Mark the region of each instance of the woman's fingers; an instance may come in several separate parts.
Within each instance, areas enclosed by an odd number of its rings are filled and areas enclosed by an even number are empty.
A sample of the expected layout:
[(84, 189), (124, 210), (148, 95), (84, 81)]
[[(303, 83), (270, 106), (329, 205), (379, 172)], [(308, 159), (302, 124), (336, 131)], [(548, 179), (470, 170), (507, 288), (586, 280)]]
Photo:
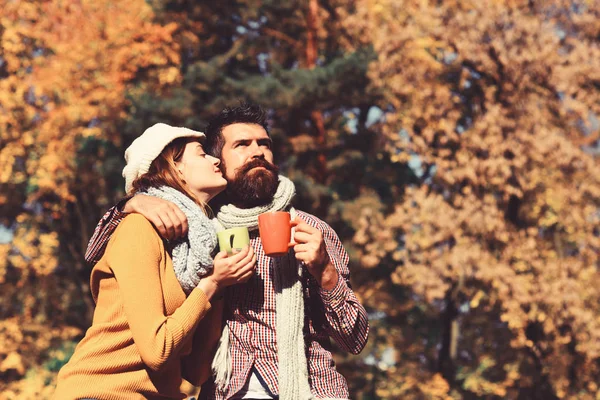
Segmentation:
[(255, 273), (256, 265), (256, 256), (251, 246), (247, 246), (237, 253), (230, 255), (223, 251), (219, 252), (214, 258), (215, 264), (215, 270), (219, 281), (223, 282), (226, 287), (234, 284), (246, 282)]
[(244, 283), (248, 281), (254, 274), (254, 271), (252, 270), (248, 272), (240, 277), (238, 280), (239, 283)]
[(231, 262), (235, 264), (239, 263), (242, 260), (247, 256), (250, 251), (250, 247), (248, 244), (247, 246), (243, 248), (238, 252), (230, 256)]
[(249, 246), (248, 246), (249, 248), (247, 253), (245, 257), (242, 258), (239, 262), (239, 264), (244, 265), (248, 263), (254, 257), (254, 253), (253, 249)]
[(255, 272), (255, 262), (251, 262), (246, 265), (240, 269), (237, 274), (236, 279), (240, 282), (244, 282), (252, 276)]
[(234, 276), (239, 280), (244, 276), (248, 274), (252, 275), (254, 273), (256, 266), (256, 258), (255, 254), (252, 254), (251, 257), (240, 262), (236, 266), (238, 267), (236, 272)]

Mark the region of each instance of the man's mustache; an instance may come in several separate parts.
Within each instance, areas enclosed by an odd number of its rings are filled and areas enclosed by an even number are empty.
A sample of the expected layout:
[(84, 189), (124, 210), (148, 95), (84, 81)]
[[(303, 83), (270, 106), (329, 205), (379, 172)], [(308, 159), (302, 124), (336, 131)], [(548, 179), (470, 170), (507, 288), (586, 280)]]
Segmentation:
[(258, 158), (251, 161), (239, 168), (236, 175), (240, 176), (247, 173), (252, 169), (258, 167), (263, 167), (267, 170), (278, 174), (278, 167), (275, 165), (265, 160), (265, 159)]

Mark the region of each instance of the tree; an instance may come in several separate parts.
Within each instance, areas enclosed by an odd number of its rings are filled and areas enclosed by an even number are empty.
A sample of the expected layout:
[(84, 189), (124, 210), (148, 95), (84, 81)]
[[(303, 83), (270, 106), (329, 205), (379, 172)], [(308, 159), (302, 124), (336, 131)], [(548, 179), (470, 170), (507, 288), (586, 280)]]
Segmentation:
[[(1, 6), (0, 103), (0, 216), (7, 239), (0, 246), (1, 317), (0, 330), (0, 374), (7, 383), (22, 377), (26, 371), (48, 358), (48, 349), (81, 333), (80, 329), (88, 326), (92, 309), (87, 284), (89, 272), (84, 266), (82, 255), (100, 210), (104, 208), (109, 194), (113, 197), (114, 176), (118, 173), (109, 156), (114, 153), (122, 154), (122, 139), (117, 128), (130, 107), (125, 93), (150, 90), (163, 92), (180, 80), (178, 45), (171, 39), (177, 25), (159, 25), (152, 22), (153, 12), (143, 1), (125, 2), (93, 1), (3, 1)], [(18, 382), (10, 389), (2, 388), (8, 398), (22, 398), (40, 389), (47, 377), (28, 374), (30, 380)]]
[[(378, 159), (368, 116), (375, 93), (367, 93), (366, 67), (374, 55), (368, 47), (346, 55), (341, 43), (349, 38), (340, 18), (345, 1), (297, 2), (227, 1), (209, 5), (188, 1), (149, 1), (154, 13), (144, 3), (122, 4), (47, 1), (5, 5), (2, 10), (3, 67), (0, 96), (4, 108), (0, 157), (4, 179), (0, 182), (4, 196), (1, 203), (3, 223), (11, 237), (1, 248), (9, 256), (1, 267), (7, 289), (2, 296), (16, 301), (3, 303), (2, 315), (7, 317), (2, 336), (6, 342), (4, 376), (12, 382), (10, 396), (28, 397), (38, 390), (68, 358), (74, 342), (89, 323), (92, 308), (86, 283), (89, 273), (81, 258), (92, 228), (104, 209), (121, 196), (122, 150), (151, 123), (162, 121), (201, 129), (207, 116), (241, 99), (259, 102), (271, 110), (280, 165), (301, 186), (299, 203), (331, 221), (347, 240), (353, 233), (353, 219), (344, 206), (362, 192), (365, 185), (380, 184), (400, 175), (396, 172), (384, 179), (370, 176), (362, 170), (374, 160), (381, 166), (388, 161)], [(27, 380), (16, 382), (36, 363), (50, 372), (36, 368)], [(18, 324), (32, 320), (31, 329), (24, 334)], [(40, 330), (41, 323), (52, 324), (54, 330)]]
[(400, 165), (409, 165), (420, 179), (418, 184), (408, 186), (391, 213), (374, 207), (363, 209), (362, 226), (355, 236), (363, 264), (372, 267), (381, 278), (373, 283), (372, 302), (394, 304), (386, 309), (387, 321), (398, 336), (385, 339), (396, 351), (396, 364), (383, 373), (376, 393), (385, 398), (489, 398), (537, 399), (566, 398), (595, 399), (598, 395), (600, 343), (599, 239), (600, 169), (593, 150), (597, 145), (600, 86), (598, 34), (600, 9), (592, 2), (528, 1), (444, 2), (382, 1), (359, 1), (355, 17), (346, 20), (357, 38), (373, 45), (378, 56), (368, 72), (374, 86), (384, 94), (386, 152)]

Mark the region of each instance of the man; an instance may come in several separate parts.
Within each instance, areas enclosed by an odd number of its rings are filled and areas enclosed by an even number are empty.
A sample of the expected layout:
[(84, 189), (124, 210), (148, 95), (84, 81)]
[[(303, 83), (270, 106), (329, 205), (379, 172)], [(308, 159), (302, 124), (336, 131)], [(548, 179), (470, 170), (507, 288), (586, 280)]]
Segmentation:
[[(264, 112), (260, 107), (245, 104), (238, 107), (225, 109), (211, 120), (206, 130), (206, 151), (221, 159), (221, 167), (228, 184), (217, 213), (217, 219), (222, 228), (245, 226), (249, 228), (253, 247), (257, 257), (256, 274), (245, 284), (225, 290), (224, 333), (214, 364), (217, 383), (202, 387), (202, 396), (214, 399), (273, 399), (290, 400), (320, 398), (325, 399), (349, 399), (347, 381), (337, 372), (332, 358), (330, 337), (345, 351), (358, 354), (366, 344), (369, 330), (367, 314), (349, 286), (348, 256), (335, 232), (326, 223), (307, 213), (293, 209), (290, 204), (295, 191), (291, 181), (277, 173), (278, 169), (273, 163), (273, 155)], [(182, 235), (187, 228), (184, 216), (175, 206), (160, 199), (139, 195), (123, 204), (123, 212), (116, 206), (101, 220), (90, 242), (85, 259), (93, 263), (101, 256), (103, 248), (114, 228), (127, 212), (138, 212), (151, 221), (165, 238), (170, 239)], [(288, 210), (295, 216), (294, 248), (288, 256), (271, 258), (264, 254), (257, 228), (257, 217), (261, 212)]]

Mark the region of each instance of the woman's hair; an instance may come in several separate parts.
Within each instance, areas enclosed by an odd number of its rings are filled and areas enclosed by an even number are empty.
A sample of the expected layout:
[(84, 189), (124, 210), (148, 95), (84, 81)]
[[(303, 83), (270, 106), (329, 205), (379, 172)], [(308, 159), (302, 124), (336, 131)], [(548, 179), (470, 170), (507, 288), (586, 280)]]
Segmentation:
[(147, 173), (139, 177), (132, 182), (132, 193), (143, 191), (149, 188), (158, 188), (162, 186), (169, 186), (181, 192), (198, 204), (208, 216), (211, 212), (210, 207), (205, 203), (199, 199), (188, 189), (187, 185), (179, 174), (175, 163), (182, 159), (186, 145), (193, 141), (198, 141), (198, 138), (192, 137), (182, 137), (174, 140), (168, 145), (163, 150), (152, 162)]

